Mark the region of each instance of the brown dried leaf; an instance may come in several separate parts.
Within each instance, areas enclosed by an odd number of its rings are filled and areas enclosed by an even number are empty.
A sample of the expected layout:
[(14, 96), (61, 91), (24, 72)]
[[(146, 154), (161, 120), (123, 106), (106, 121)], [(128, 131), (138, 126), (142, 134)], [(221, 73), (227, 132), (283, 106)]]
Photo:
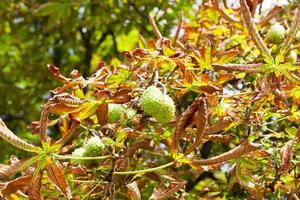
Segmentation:
[(162, 200), (166, 199), (170, 197), (177, 191), (185, 186), (186, 182), (182, 181), (184, 182), (171, 182), (169, 186), (169, 187), (165, 188), (167, 187), (163, 186), (159, 188), (154, 190), (154, 191), (149, 199), (150, 200)]
[(123, 94), (119, 95), (115, 95), (110, 99), (114, 102), (113, 103), (121, 104), (129, 102), (132, 98), (132, 96), (128, 94)]
[(202, 98), (201, 97), (197, 97), (192, 104), (182, 113), (177, 121), (175, 132), (173, 135), (172, 142), (171, 150), (176, 153), (177, 151), (179, 141), (182, 135), (184, 135), (185, 131), (185, 129), (191, 122), (196, 111), (197, 111), (202, 100)]
[(197, 89), (201, 91), (209, 94), (213, 94), (217, 92), (222, 92), (222, 88), (214, 85), (205, 85), (201, 86), (198, 86)]
[(201, 97), (201, 104), (199, 107), (199, 112), (198, 110), (195, 116), (195, 123), (197, 128), (197, 132), (195, 141), (191, 148), (186, 152), (187, 154), (193, 151), (196, 147), (200, 145), (203, 138), (205, 134), (207, 128), (208, 122), (208, 108), (207, 101), (205, 97)]
[(225, 64), (230, 62), (241, 52), (237, 50), (230, 50), (228, 51), (227, 51), (220, 56), (220, 59), (219, 57), (216, 63), (223, 64)]
[(130, 197), (131, 200), (141, 200), (141, 195), (137, 184), (134, 180), (132, 183), (126, 185), (127, 189), (127, 196)]
[(30, 182), (28, 194), (30, 200), (42, 200), (44, 199), (42, 195), (41, 194), (42, 174), (44, 173), (41, 171), (37, 172), (35, 172), (33, 177)]
[(22, 171), (29, 167), (33, 161), (34, 158), (27, 158), (29, 159), (25, 159), (14, 162), (9, 165), (0, 164), (0, 178), (3, 178), (8, 177), (14, 174)]
[(96, 115), (98, 120), (98, 123), (102, 126), (108, 123), (108, 104), (101, 104), (96, 111)]
[(291, 167), (291, 160), (293, 156), (293, 145), (295, 142), (294, 140), (290, 140), (282, 147), (280, 152), (281, 154), (281, 161), (279, 169), (279, 174), (283, 174), (287, 172)]
[(227, 117), (226, 118), (207, 128), (206, 133), (207, 134), (214, 134), (224, 130), (225, 129), (230, 126), (233, 121), (231, 118)]
[(185, 64), (181, 61), (180, 60), (176, 60), (175, 62), (176, 64), (179, 68), (183, 74), (185, 74), (185, 70), (186, 68)]
[(211, 135), (207, 135), (204, 137), (206, 140), (218, 142), (228, 143), (231, 140), (235, 138), (235, 135), (231, 134), (224, 135), (218, 134), (209, 134)]
[(39, 151), (38, 147), (35, 146), (26, 142), (17, 136), (11, 131), (10, 131), (0, 117), (0, 137), (6, 141), (7, 142), (16, 147), (20, 149), (22, 149), (29, 152), (37, 152)]
[(273, 61), (273, 58), (269, 50), (264, 43), (257, 30), (254, 23), (253, 22), (251, 14), (246, 2), (246, 0), (240, 0), (241, 13), (243, 20), (243, 21), (247, 28), (250, 35), (256, 46), (264, 57), (270, 62), (271, 61)]
[(5, 183), (3, 187), (1, 189), (1, 193), (5, 196), (15, 192), (24, 188), (24, 187), (28, 187), (28, 184), (32, 178), (31, 174), (26, 176), (23, 176), (10, 181)]
[(52, 160), (51, 160), (47, 163), (46, 167), (47, 173), (49, 178), (54, 184), (60, 192), (66, 196), (68, 200), (70, 200), (72, 199), (72, 195), (67, 181), (60, 167)]
[(134, 158), (134, 154), (140, 149), (142, 149), (153, 150), (154, 146), (152, 145), (151, 144), (151, 140), (146, 140), (148, 141), (138, 141), (135, 143), (131, 145), (130, 146), (127, 152), (128, 156), (130, 159)]
[(264, 26), (267, 22), (268, 24), (269, 20), (275, 16), (277, 16), (283, 9), (283, 7), (281, 6), (275, 5), (264, 17), (260, 20), (258, 24), (261, 26)]
[(244, 140), (242, 143), (229, 151), (214, 157), (202, 160), (193, 160), (192, 162), (193, 164), (208, 165), (220, 163), (225, 161), (230, 160), (249, 153), (260, 147), (261, 145), (249, 142), (250, 141)]
[(52, 64), (49, 64), (47, 65), (48, 69), (56, 79), (64, 83), (66, 83), (71, 80), (67, 78), (60, 74), (60, 72), (59, 68)]

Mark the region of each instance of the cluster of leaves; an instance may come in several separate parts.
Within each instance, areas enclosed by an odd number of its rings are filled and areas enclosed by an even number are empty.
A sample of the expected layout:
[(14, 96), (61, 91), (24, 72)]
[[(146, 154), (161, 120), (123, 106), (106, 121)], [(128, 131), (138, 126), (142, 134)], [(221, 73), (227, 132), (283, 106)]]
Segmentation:
[[(34, 155), (30, 158), (21, 160), (13, 156), (9, 165), (0, 164), (0, 178), (6, 179), (0, 186), (1, 195), (8, 199), (87, 199), (107, 198), (112, 199), (194, 199), (198, 198), (255, 199), (298, 199), (300, 186), (299, 142), (300, 138), (299, 119), (299, 79), (298, 72), (299, 62), (288, 58), (289, 51), (299, 49), (299, 40), (295, 39), (300, 27), (300, 6), (283, 7), (275, 6), (256, 23), (252, 20), (261, 1), (252, 1), (240, 0), (240, 8), (234, 9), (219, 5), (218, 1), (213, 0), (204, 3), (197, 12), (198, 23), (186, 23), (181, 15), (174, 39), (164, 37), (157, 27), (154, 18), (148, 17), (157, 40), (140, 43), (140, 47), (132, 51), (122, 52), (127, 61), (109, 66), (99, 62), (97, 71), (89, 78), (85, 78), (76, 70), (72, 71), (69, 79), (61, 74), (58, 68), (53, 65), (48, 65), (48, 69), (55, 78), (63, 84), (52, 91), (53, 95), (43, 107), (40, 120), (31, 124), (32, 133), (38, 134), (41, 142), (41, 147), (26, 142), (15, 135), (0, 120), (0, 136), (9, 143)], [(159, 87), (164, 95), (171, 96), (176, 106), (176, 117), (171, 122), (155, 120), (157, 114), (146, 111), (141, 104), (141, 98), (145, 90), (151, 86)], [(283, 44), (266, 43), (266, 32), (275, 21), (282, 23), (288, 31)], [(101, 147), (98, 155), (86, 156), (74, 156), (74, 148), (87, 146), (91, 137), (100, 139)], [(127, 113), (113, 122), (109, 120), (109, 109), (111, 104), (121, 104), (123, 108), (136, 110), (130, 118)], [(58, 127), (57, 134), (47, 134), (47, 128)], [(89, 162), (77, 162), (81, 160)]]
[[(93, 0), (78, 0), (74, 1), (62, 0), (53, 0), (49, 1), (41, 0), (26, 1), (14, 0), (2, 0), (0, 8), (0, 91), (11, 91), (1, 93), (0, 104), (0, 116), (10, 128), (20, 136), (30, 140), (34, 139), (26, 127), (32, 121), (38, 118), (41, 106), (49, 97), (49, 90), (60, 85), (47, 74), (44, 63), (52, 63), (57, 66), (61, 66), (60, 69), (63, 74), (69, 74), (73, 68), (78, 69), (85, 78), (96, 70), (97, 63), (100, 59), (109, 62), (116, 58), (122, 59), (120, 52), (134, 49), (140, 33), (146, 38), (153, 37), (147, 16), (152, 13), (163, 34), (169, 35), (178, 17), (180, 10), (184, 10), (186, 18), (193, 2), (184, 0), (176, 0), (176, 4), (171, 1), (158, 0), (136, 1), (130, 0), (126, 1), (106, 0), (97, 1)], [(0, 157), (1, 162), (9, 158), (9, 154), (14, 153), (19, 156), (25, 156), (23, 152), (0, 141), (0, 146), (5, 146), (6, 154)]]

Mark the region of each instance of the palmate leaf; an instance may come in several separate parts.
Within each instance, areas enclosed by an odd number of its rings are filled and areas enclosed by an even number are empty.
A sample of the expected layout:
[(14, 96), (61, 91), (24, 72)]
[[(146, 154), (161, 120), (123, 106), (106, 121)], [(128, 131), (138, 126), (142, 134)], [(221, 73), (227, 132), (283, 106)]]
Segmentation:
[(209, 41), (206, 41), (207, 45), (204, 45), (206, 46), (202, 48), (200, 54), (199, 54), (194, 51), (195, 55), (195, 58), (196, 60), (199, 64), (201, 68), (201, 69), (206, 70), (212, 70), (212, 59), (211, 57), (212, 49), (211, 45)]

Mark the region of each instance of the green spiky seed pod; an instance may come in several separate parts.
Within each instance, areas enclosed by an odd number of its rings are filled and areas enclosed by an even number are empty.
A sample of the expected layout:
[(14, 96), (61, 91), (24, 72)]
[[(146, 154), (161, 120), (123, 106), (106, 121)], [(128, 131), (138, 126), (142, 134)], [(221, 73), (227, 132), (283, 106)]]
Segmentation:
[(289, 53), (287, 58), (290, 63), (296, 63), (297, 61), (297, 51), (293, 50), (291, 51), (289, 52), (291, 53)]
[[(72, 152), (72, 156), (75, 157), (84, 157), (86, 154), (86, 149), (82, 147), (76, 149)], [(75, 159), (71, 159), (71, 162), (74, 164), (85, 164), (86, 161), (84, 160)]]
[(111, 123), (120, 122), (123, 118), (125, 110), (126, 110), (125, 107), (119, 104), (109, 104), (108, 111), (108, 119), (109, 123)]
[(274, 43), (275, 44), (279, 44), (283, 42), (285, 37), (286, 31), (284, 27), (278, 23), (277, 23), (273, 25), (272, 25), (267, 33), (267, 36), (266, 37), (268, 42)]
[(162, 94), (162, 93), (158, 88), (154, 86), (151, 86), (146, 89), (141, 97), (140, 104), (141, 102), (141, 106), (145, 113), (150, 115), (155, 118), (157, 122), (161, 123), (165, 123), (169, 122), (175, 118), (175, 107), (174, 102), (170, 96)]
[(132, 119), (136, 114), (136, 110), (135, 110), (132, 108), (127, 108), (125, 111), (125, 113), (127, 117), (127, 119)]
[(86, 151), (86, 155), (89, 156), (99, 156), (101, 152), (104, 148), (105, 146), (102, 141), (98, 136), (94, 136), (90, 138), (89, 138), (86, 143), (83, 147), (84, 147)]

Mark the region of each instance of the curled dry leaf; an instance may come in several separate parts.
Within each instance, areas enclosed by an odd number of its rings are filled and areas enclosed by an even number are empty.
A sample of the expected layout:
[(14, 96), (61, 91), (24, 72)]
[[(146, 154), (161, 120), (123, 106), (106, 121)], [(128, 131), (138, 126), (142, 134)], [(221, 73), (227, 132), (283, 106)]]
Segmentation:
[(134, 180), (132, 183), (126, 185), (127, 189), (128, 198), (129, 196), (131, 200), (141, 200), (141, 195), (137, 184)]
[(13, 145), (18, 148), (22, 149), (29, 152), (37, 152), (39, 151), (38, 147), (35, 146), (26, 142), (20, 138), (15, 135), (12, 131), (10, 131), (0, 117), (0, 137), (9, 143)]
[(206, 132), (207, 127), (208, 123), (208, 107), (207, 102), (205, 97), (201, 97), (201, 103), (199, 106), (199, 111), (196, 112), (195, 118), (195, 122), (197, 129), (195, 141), (190, 149), (186, 152), (187, 154), (193, 151), (196, 147), (200, 145), (203, 138)]
[(283, 174), (287, 172), (291, 167), (291, 160), (293, 156), (293, 146), (295, 142), (294, 140), (289, 140), (281, 149), (280, 154), (281, 158), (281, 162), (279, 168), (279, 174)]
[(1, 187), (1, 194), (4, 196), (11, 194), (17, 191), (18, 190), (22, 190), (28, 187), (28, 184), (32, 178), (32, 176), (30, 175), (25, 175), (27, 176), (22, 176), (20, 177), (5, 183), (4, 186)]
[(187, 182), (171, 182), (169, 186), (167, 187), (166, 187), (163, 185), (160, 187), (154, 190), (154, 191), (149, 199), (150, 200), (162, 200), (166, 199), (170, 197), (176, 192), (180, 189), (184, 187), (186, 183)]
[(3, 178), (5, 178), (15, 174), (16, 173), (24, 171), (27, 168), (33, 163), (38, 160), (38, 157), (31, 157), (33, 158), (22, 159), (24, 160), (19, 160), (10, 164), (11, 165), (5, 165), (1, 164), (0, 167), (0, 179)]
[(222, 120), (211, 126), (206, 129), (206, 134), (214, 134), (224, 130), (225, 129), (231, 125), (233, 121), (234, 120), (229, 117), (227, 117)]
[(185, 132), (185, 128), (191, 123), (195, 113), (197, 111), (202, 100), (202, 97), (199, 97), (194, 100), (194, 101), (179, 117), (177, 121), (175, 132), (173, 135), (172, 142), (171, 150), (176, 153), (177, 152), (178, 144), (179, 141), (181, 137), (184, 133)]
[(193, 164), (208, 165), (220, 163), (225, 161), (233, 159), (249, 153), (255, 150), (261, 146), (262, 145), (258, 144), (252, 143), (246, 140), (245, 140), (241, 142), (242, 143), (229, 151), (214, 157), (206, 159), (200, 160), (193, 160), (192, 162)]

